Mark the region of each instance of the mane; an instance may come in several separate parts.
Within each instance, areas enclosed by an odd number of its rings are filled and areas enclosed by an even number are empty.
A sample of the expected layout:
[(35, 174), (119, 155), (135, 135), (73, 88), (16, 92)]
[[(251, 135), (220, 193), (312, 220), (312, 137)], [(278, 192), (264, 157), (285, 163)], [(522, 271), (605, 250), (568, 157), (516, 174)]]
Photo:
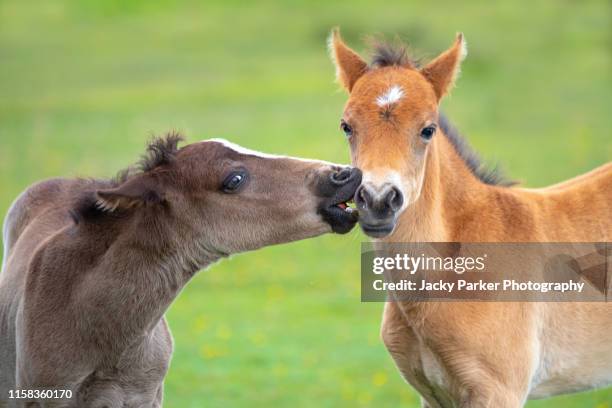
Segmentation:
[(175, 156), (179, 149), (178, 146), (180, 142), (184, 141), (184, 137), (178, 132), (172, 131), (162, 136), (153, 137), (148, 143), (144, 153), (141, 156), (139, 161), (135, 164), (119, 171), (110, 181), (116, 187), (136, 175), (152, 171), (157, 168), (162, 166), (171, 164), (174, 160)]
[(147, 145), (145, 152), (137, 163), (118, 172), (113, 178), (107, 179), (92, 179), (84, 180), (88, 185), (76, 198), (69, 212), (73, 220), (78, 223), (82, 220), (97, 220), (99, 219), (120, 216), (120, 214), (112, 213), (103, 210), (97, 205), (96, 190), (102, 189), (115, 188), (137, 175), (153, 171), (161, 166), (168, 165), (174, 162), (176, 154), (179, 150), (178, 144), (185, 139), (180, 133), (172, 131), (165, 135), (152, 138)]
[(172, 131), (161, 137), (154, 137), (149, 143), (144, 154), (138, 164), (138, 168), (143, 172), (147, 172), (152, 170), (159, 166), (171, 164), (174, 160), (175, 156), (178, 151), (178, 144), (184, 140), (183, 136), (178, 132)]
[(370, 67), (375, 69), (378, 68), (393, 66), (398, 66), (416, 69), (420, 67), (420, 63), (419, 59), (412, 57), (408, 51), (408, 47), (398, 40), (391, 42), (379, 39), (374, 39), (370, 41), (371, 43), (371, 56)]
[(517, 184), (516, 182), (506, 178), (503, 173), (497, 165), (491, 166), (487, 165), (468, 143), (467, 139), (460, 134), (457, 130), (449, 121), (444, 114), (440, 114), (439, 120), (439, 124), (444, 134), (472, 174), (483, 183), (489, 185), (493, 185), (507, 187)]

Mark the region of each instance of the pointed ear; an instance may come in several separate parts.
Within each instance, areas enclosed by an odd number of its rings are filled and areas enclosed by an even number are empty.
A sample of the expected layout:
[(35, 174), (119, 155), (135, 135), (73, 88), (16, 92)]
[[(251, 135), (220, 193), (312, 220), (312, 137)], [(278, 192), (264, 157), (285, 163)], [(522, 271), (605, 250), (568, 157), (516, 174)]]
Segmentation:
[(130, 208), (161, 203), (163, 201), (163, 197), (157, 182), (151, 177), (147, 175), (138, 175), (115, 188), (96, 191), (96, 205), (100, 210), (112, 212), (118, 209), (126, 209)]
[(355, 52), (344, 43), (340, 36), (339, 29), (334, 28), (328, 40), (328, 45), (332, 59), (336, 67), (336, 80), (350, 93), (355, 83), (367, 70), (367, 63)]
[(452, 47), (447, 50), (437, 57), (421, 70), (421, 73), (430, 81), (439, 100), (452, 88), (454, 82), (460, 71), (460, 64), (467, 54), (467, 49), (463, 34), (459, 33)]

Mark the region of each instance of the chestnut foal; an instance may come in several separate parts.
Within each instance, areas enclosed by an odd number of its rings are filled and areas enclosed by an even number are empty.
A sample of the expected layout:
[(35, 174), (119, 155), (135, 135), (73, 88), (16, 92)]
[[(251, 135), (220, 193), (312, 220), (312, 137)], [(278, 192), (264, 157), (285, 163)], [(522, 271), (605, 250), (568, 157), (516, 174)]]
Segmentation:
[[(371, 237), (390, 242), (567, 242), (611, 241), (612, 237), (612, 164), (607, 164), (575, 179), (544, 189), (528, 189), (510, 186), (493, 173), (486, 172), (461, 137), (449, 129), (438, 113), (439, 102), (452, 86), (466, 52), (463, 36), (459, 34), (453, 46), (421, 69), (407, 58), (404, 50), (384, 45), (378, 46), (371, 65), (343, 43), (338, 32), (333, 31), (330, 44), (339, 82), (350, 93), (340, 125), (349, 140), (353, 164), (363, 170), (363, 182), (355, 196), (362, 230)], [(540, 398), (604, 386), (612, 382), (612, 303), (578, 303), (394, 302), (385, 304), (381, 333), (384, 342), (404, 378), (421, 394), (423, 407), (520, 407), (530, 398)]]
[(357, 223), (357, 215), (345, 202), (351, 199), (361, 180), (360, 170), (324, 162), (260, 154), (221, 140), (209, 140), (178, 148), (179, 137), (172, 135), (151, 143), (138, 169), (125, 172), (115, 180), (53, 179), (36, 184), (25, 191), (13, 204), (4, 222), (4, 264), (0, 280), (0, 407), (21, 406), (26, 402), (8, 399), (11, 389), (70, 390), (72, 399), (35, 399), (26, 406), (63, 407), (158, 407), (162, 405), (163, 383), (171, 358), (172, 340), (164, 315), (167, 308), (197, 271), (228, 255), (270, 245), (303, 239), (329, 232), (346, 233)]

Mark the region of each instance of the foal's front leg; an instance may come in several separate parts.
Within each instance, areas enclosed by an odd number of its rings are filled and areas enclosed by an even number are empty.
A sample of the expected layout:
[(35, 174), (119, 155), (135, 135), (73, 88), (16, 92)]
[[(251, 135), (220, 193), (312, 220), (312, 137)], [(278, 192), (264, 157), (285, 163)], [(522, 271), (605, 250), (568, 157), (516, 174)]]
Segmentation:
[(444, 408), (436, 399), (428, 382), (424, 374), (420, 354), (420, 348), (418, 340), (414, 332), (403, 316), (396, 302), (386, 302), (384, 309), (381, 330), (381, 337), (387, 349), (394, 361), (403, 378), (418, 391), (422, 398), (422, 408)]
[(530, 312), (531, 304), (508, 303), (446, 303), (437, 305), (436, 312), (430, 316), (419, 332), (427, 344), (427, 348), (436, 358), (445, 372), (447, 388), (455, 404), (463, 408), (518, 408), (524, 405), (528, 395), (532, 377), (538, 363), (536, 357), (540, 353), (537, 338), (537, 327)]
[[(465, 408), (518, 408), (523, 406), (527, 396), (532, 371), (534, 336), (532, 325), (525, 321), (520, 305), (505, 305), (506, 316), (501, 311), (499, 305), (441, 304), (436, 306), (436, 313), (430, 314), (417, 327), (410, 324), (410, 319), (402, 311), (402, 303), (386, 303), (381, 332), (383, 340), (402, 375), (421, 395), (423, 407), (434, 408), (460, 407)], [(433, 358), (440, 366), (445, 380), (440, 384), (434, 385), (427, 378), (423, 360)], [(478, 317), (477, 321), (471, 321), (474, 316)], [(419, 331), (418, 337), (415, 330)]]

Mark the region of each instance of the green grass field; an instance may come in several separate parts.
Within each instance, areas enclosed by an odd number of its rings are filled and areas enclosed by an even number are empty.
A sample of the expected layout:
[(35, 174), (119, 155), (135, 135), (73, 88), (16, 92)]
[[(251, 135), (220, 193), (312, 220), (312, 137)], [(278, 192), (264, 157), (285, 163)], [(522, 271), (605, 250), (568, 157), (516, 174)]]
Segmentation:
[[(249, 3), (234, 1), (202, 2), (140, 1), (61, 1), (1, 0), (0, 5), (0, 209), (3, 215), (15, 196), (33, 181), (53, 176), (109, 176), (137, 159), (150, 135), (176, 129), (184, 132), (190, 141), (219, 136), (258, 150), (347, 162), (348, 148), (338, 126), (345, 96), (333, 82), (334, 70), (327, 56), (326, 37), (331, 27), (339, 25), (347, 42), (363, 52), (363, 35), (377, 33), (396, 35), (411, 42), (418, 55), (430, 59), (450, 45), (457, 30), (465, 33), (470, 51), (456, 89), (444, 103), (444, 110), (483, 155), (529, 186), (542, 186), (583, 172), (612, 159), (612, 7), (609, 1), (508, 1), (489, 6), (484, 3), (387, 1), (383, 3), (306, 1)], [(328, 236), (236, 256), (197, 275), (167, 314), (175, 339), (176, 350), (166, 385), (166, 407), (243, 407), (247, 406), (318, 407), (418, 407), (418, 396), (401, 379), (377, 335), (383, 305), (359, 303), (359, 252), (364, 236), (356, 230), (347, 236)], [(531, 408), (612, 407), (612, 389), (528, 403)]]

